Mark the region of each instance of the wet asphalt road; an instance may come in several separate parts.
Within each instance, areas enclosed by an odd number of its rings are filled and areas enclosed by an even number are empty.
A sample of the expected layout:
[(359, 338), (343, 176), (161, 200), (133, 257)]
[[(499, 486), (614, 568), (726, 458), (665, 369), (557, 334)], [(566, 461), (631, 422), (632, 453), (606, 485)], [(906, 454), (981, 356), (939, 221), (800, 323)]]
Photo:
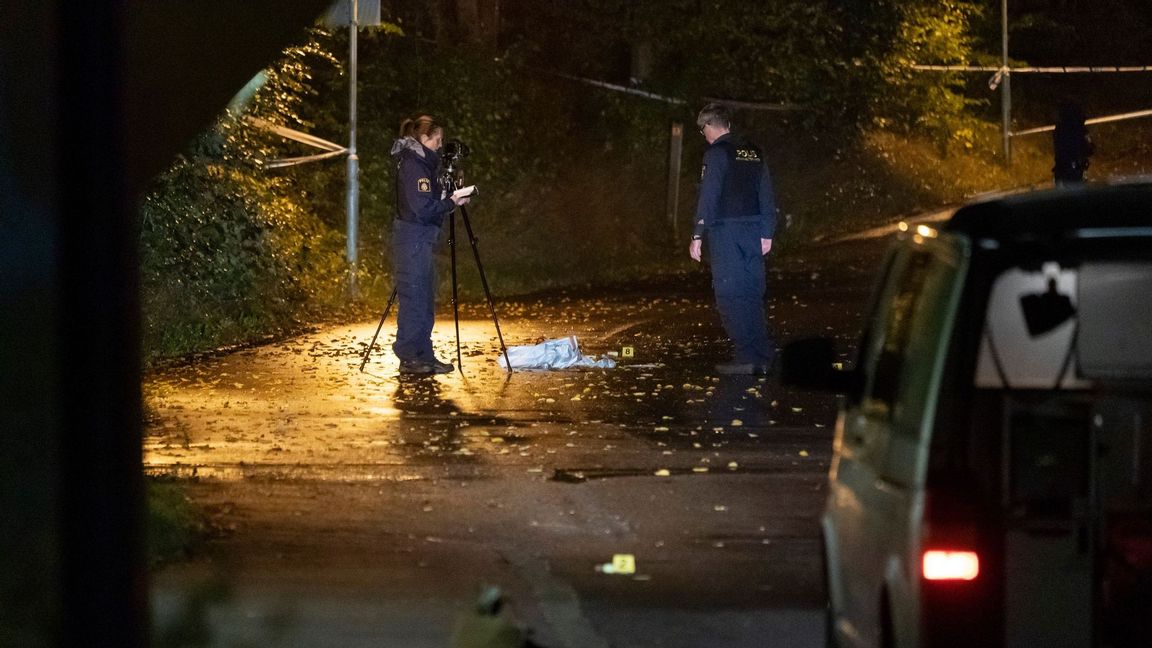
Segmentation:
[[(144, 387), (148, 417), (144, 450), (146, 472), (177, 477), (209, 515), (214, 535), (201, 554), (157, 573), (152, 588), (159, 636), (180, 623), (207, 631), (207, 645), (386, 646), (449, 646), (452, 629), (482, 584), (499, 584), (510, 597), (509, 615), (545, 646), (821, 646), (822, 632), (818, 513), (823, 501), (836, 397), (798, 392), (769, 379), (718, 376), (712, 366), (728, 353), (703, 270), (634, 284), (498, 300), (501, 329), (509, 347), (574, 334), (586, 355), (616, 354), (617, 369), (508, 373), (498, 367), (496, 331), (482, 304), (465, 306), (461, 321), (462, 372), (436, 377), (402, 378), (388, 349), (395, 322), (387, 322), (365, 372), (356, 371), (377, 321), (328, 328), (294, 339), (226, 355), (149, 376)], [(846, 355), (853, 347), (883, 244), (867, 239), (793, 252), (770, 263), (770, 322), (780, 342), (816, 335), (837, 337)], [(456, 358), (451, 313), (443, 308), (433, 340), (442, 359)], [(635, 556), (636, 574), (604, 574), (595, 569), (621, 552)], [(211, 606), (196, 606), (210, 592)]]

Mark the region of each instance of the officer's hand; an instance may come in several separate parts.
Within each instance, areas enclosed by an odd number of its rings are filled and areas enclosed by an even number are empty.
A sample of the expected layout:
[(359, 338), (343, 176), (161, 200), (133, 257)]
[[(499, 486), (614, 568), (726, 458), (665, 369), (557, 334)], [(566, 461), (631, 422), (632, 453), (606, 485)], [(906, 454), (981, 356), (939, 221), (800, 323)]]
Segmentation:
[(470, 197), (466, 197), (450, 196), (451, 200), (458, 206), (462, 206), (468, 204), (470, 201)]
[(761, 244), (762, 255), (767, 255), (771, 249), (773, 241), (772, 239), (760, 238)]
[(699, 238), (691, 241), (689, 248), (689, 255), (694, 261), (701, 262), (702, 242)]

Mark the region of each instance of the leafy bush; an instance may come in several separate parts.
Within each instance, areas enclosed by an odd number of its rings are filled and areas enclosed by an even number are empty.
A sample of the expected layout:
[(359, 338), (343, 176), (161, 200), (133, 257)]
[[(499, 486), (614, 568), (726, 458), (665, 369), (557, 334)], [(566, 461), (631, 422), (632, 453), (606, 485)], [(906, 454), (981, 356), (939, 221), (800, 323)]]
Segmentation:
[[(152, 358), (179, 355), (215, 347), (241, 343), (281, 329), (312, 314), (325, 304), (339, 303), (343, 276), (342, 239), (291, 196), (290, 187), (258, 170), (199, 152), (180, 159), (158, 182), (141, 206), (142, 278), (145, 319), (144, 346)], [(213, 131), (201, 139), (211, 140), (219, 134)]]
[(253, 115), (275, 124), (300, 126), (294, 111), (311, 94), (309, 58), (328, 59), (311, 39), (309, 45), (290, 49), (281, 64), (268, 71), (268, 80), (243, 113), (226, 113), (159, 177), (140, 205), (144, 350), (149, 360), (182, 355), (217, 347), (243, 343), (285, 330), (341, 303), (344, 277), (343, 236), (324, 222), (289, 180), (261, 169), (257, 162), (275, 157), (271, 137), (245, 120)]
[(953, 65), (967, 65), (973, 58), (973, 41), (969, 25), (982, 14), (979, 7), (967, 2), (927, 2), (909, 2), (901, 5), (899, 24), (890, 51), (883, 53), (876, 62), (882, 78), (873, 96), (871, 112), (877, 125), (905, 133), (918, 133), (932, 136), (947, 147), (973, 148), (979, 123), (972, 115), (970, 109), (988, 102), (965, 97), (966, 82), (959, 72), (925, 72), (912, 69), (914, 64)]

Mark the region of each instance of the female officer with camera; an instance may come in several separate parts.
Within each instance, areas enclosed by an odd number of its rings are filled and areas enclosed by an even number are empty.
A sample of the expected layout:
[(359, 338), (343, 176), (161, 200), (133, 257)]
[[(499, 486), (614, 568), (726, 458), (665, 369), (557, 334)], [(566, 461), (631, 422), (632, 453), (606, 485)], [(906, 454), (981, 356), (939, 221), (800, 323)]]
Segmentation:
[(422, 115), (413, 119), (407, 119), (401, 124), (400, 137), (393, 145), (390, 153), (396, 161), (396, 209), (392, 245), (396, 289), (399, 305), (396, 339), (392, 349), (400, 361), (400, 373), (419, 374), (450, 373), (455, 369), (452, 364), (439, 361), (433, 353), (431, 334), (434, 326), (436, 277), (434, 251), (444, 219), (458, 205), (467, 204), (468, 198), (451, 198), (439, 178), (444, 130), (432, 116)]

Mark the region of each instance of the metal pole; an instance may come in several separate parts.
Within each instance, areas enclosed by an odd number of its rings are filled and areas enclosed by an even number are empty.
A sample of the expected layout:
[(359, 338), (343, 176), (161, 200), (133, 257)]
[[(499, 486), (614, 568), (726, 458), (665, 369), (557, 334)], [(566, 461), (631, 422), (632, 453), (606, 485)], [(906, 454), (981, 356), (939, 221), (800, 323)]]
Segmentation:
[(384, 323), (388, 316), (397, 296), (398, 289), (394, 286), (388, 300), (377, 328), (371, 341), (365, 351), (359, 370), (363, 372), (370, 355), (376, 343), (376, 341)]
[(457, 209), (461, 215), (471, 246), (474, 258), (488, 305), (498, 337), (500, 347), (504, 357), (508, 374), (512, 374), (512, 368), (506, 345), (504, 341), (499, 323), (495, 305), (478, 250), (478, 241), (471, 226), (467, 209), (461, 204)]
[(1007, 0), (1001, 0), (1002, 21), (1002, 68), (1003, 72), (1002, 89), (1002, 127), (1003, 149), (1006, 164), (1011, 165), (1012, 160), (1010, 131), (1011, 127), (1011, 74), (1008, 67), (1008, 23)]
[[(462, 355), (460, 341), (457, 261), (456, 250), (456, 208), (449, 215), (449, 236), (448, 243), (450, 251), (452, 294), (452, 301), (455, 331), (457, 356), (457, 367), (462, 374)], [(456, 186), (454, 182), (447, 185), (454, 190)]]
[(356, 144), (357, 114), (357, 45), (358, 23), (358, 0), (349, 0), (350, 4), (350, 56), (349, 95), (350, 99), (349, 118), (349, 141), (347, 165), (347, 245), (346, 254), (349, 266), (349, 276), (348, 291), (350, 299), (357, 299), (359, 295), (357, 278), (358, 272), (358, 223), (359, 201), (359, 171)]

